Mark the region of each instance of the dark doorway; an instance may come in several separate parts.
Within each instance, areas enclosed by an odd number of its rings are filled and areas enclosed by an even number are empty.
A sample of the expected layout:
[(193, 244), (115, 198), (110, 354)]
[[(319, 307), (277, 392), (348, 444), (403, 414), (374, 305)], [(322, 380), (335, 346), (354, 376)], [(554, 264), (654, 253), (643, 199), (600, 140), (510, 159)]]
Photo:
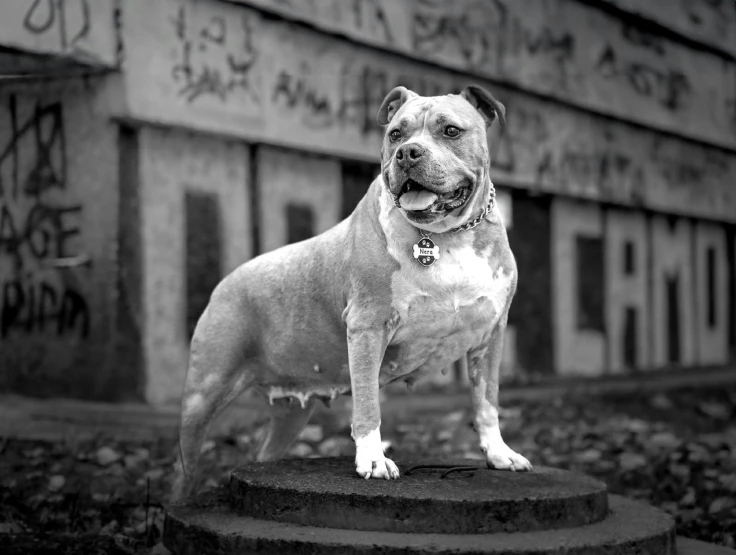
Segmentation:
[(187, 336), (191, 339), (198, 320), (208, 303), (212, 292), (222, 277), (222, 231), (220, 209), (216, 193), (209, 193), (186, 191), (186, 316)]
[(671, 277), (665, 277), (666, 283), (666, 297), (665, 320), (667, 323), (667, 359), (670, 364), (678, 364), (681, 362), (680, 331), (679, 284), (679, 276), (676, 275)]

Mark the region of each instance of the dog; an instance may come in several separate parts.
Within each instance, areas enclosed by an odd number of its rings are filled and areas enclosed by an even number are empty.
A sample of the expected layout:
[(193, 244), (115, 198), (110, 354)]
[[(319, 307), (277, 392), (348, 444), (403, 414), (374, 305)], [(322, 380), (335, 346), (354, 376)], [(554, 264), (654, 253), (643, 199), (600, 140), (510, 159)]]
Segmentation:
[(182, 402), (179, 455), (172, 492), (174, 501), (188, 496), (208, 424), (225, 406), (248, 388), (254, 388), (270, 401), (270, 425), (255, 459), (265, 461), (282, 457), (309, 420), (316, 402), (351, 392), (353, 398), (352, 435), (356, 445), (355, 468), (360, 478), (399, 479), (399, 468), (383, 453), (380, 430), (379, 388), (398, 379), (411, 384), (418, 377), (444, 369), (462, 357), (467, 357), (476, 432), (488, 467), (518, 471), (533, 470), (528, 460), (508, 447), (500, 434), (498, 404), (499, 369), (509, 308), (516, 288), (517, 272), (491, 182), (487, 131), (496, 120), (505, 124), (505, 107), (486, 90), (473, 84), (458, 94), (425, 98), (401, 86), (389, 92), (377, 113), (377, 122), (386, 127), (381, 152), (381, 172), (352, 214), (335, 227), (313, 238), (274, 250), (244, 263), (220, 282), (195, 328)]

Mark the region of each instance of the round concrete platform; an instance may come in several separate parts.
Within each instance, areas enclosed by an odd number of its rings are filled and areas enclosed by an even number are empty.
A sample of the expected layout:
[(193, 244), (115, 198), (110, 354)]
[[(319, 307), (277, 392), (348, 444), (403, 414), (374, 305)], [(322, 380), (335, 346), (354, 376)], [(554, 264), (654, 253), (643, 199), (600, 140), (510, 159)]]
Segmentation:
[[(355, 473), (352, 459), (345, 457), (322, 459), (295, 459), (248, 465), (233, 472), (230, 483), (229, 505), (236, 514), (253, 518), (326, 528), (407, 533), (484, 534), (503, 532), (523, 532), (578, 527), (601, 521), (608, 513), (606, 485), (591, 478), (556, 469), (537, 467), (533, 473), (518, 473), (480, 468), (471, 472), (454, 472), (441, 480), (442, 469), (419, 469), (406, 473), (414, 464), (397, 462), (402, 473), (400, 480), (364, 480)], [(451, 459), (441, 462), (450, 466), (479, 466), (479, 461)]]
[(674, 523), (666, 513), (617, 496), (610, 496), (610, 512), (605, 520), (578, 528), (509, 533), (452, 535), (446, 534), (416, 534), (321, 528), (258, 519), (235, 515), (226, 505), (227, 494), (204, 496), (187, 505), (174, 506), (167, 512), (163, 541), (164, 545), (177, 555), (277, 553), (281, 555), (303, 555), (307, 554), (340, 555), (378, 553), (385, 555), (443, 554), (570, 555), (675, 555)]

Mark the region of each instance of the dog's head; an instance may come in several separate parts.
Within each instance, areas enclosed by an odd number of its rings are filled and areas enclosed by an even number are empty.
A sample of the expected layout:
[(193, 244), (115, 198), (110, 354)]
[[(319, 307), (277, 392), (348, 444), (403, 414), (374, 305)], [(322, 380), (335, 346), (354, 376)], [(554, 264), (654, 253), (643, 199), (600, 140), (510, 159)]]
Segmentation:
[(384, 100), (377, 115), (378, 123), (386, 126), (382, 150), (382, 175), (392, 199), (398, 202), (405, 218), (414, 225), (433, 231), (445, 231), (472, 218), (487, 202), (490, 163), (486, 131), (496, 119), (505, 124), (505, 108), (489, 92), (479, 86), (471, 85), (459, 94), (436, 97), (422, 97), (404, 87), (394, 88)]

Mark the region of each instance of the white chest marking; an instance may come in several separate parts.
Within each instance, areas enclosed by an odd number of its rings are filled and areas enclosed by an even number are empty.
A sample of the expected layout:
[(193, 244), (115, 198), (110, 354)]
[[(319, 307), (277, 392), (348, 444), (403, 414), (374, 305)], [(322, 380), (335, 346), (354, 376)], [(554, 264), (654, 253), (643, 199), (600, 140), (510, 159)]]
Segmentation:
[(388, 249), (389, 254), (400, 263), (400, 268), (392, 276), (391, 288), (393, 304), (402, 318), (406, 317), (409, 308), (418, 299), (428, 300), (425, 306), (435, 312), (451, 314), (456, 313), (463, 307), (473, 305), (482, 298), (487, 298), (492, 304), (494, 321), (498, 319), (504, 310), (513, 282), (513, 272), (500, 267), (494, 272), (485, 258), (478, 255), (472, 245), (470, 235), (466, 242), (459, 241), (456, 246), (443, 249), (442, 259), (432, 266), (423, 267), (405, 253), (401, 252), (402, 245), (410, 250), (412, 243), (411, 231), (419, 235), (418, 230), (410, 230), (407, 234), (404, 227), (392, 225), (390, 212), (395, 208), (386, 200), (386, 195), (381, 195), (379, 220), (387, 237)]

